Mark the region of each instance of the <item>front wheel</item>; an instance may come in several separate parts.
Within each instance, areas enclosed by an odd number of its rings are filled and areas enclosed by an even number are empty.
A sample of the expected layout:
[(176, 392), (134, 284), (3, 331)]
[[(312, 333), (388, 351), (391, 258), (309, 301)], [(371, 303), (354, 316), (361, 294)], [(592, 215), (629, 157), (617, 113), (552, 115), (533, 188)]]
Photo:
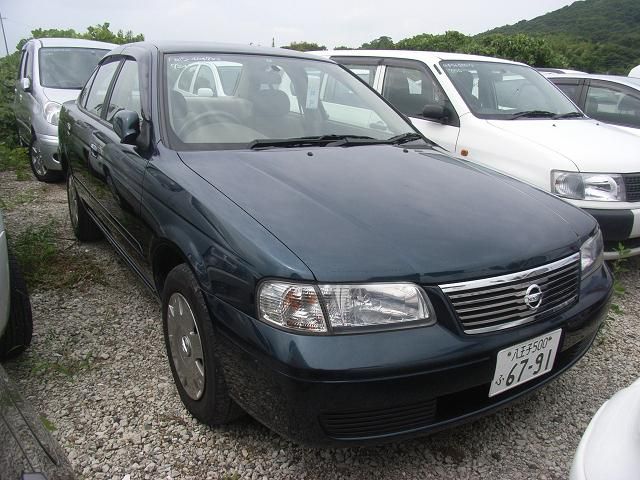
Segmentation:
[(7, 325), (4, 332), (0, 338), (0, 359), (4, 360), (15, 357), (24, 351), (31, 344), (33, 327), (31, 306), (27, 286), (18, 264), (14, 256), (9, 252), (10, 311)]
[(167, 277), (162, 295), (164, 339), (174, 380), (183, 403), (191, 414), (201, 422), (210, 425), (219, 425), (230, 422), (242, 414), (240, 407), (230, 398), (221, 368), (215, 356), (215, 350), (217, 341), (210, 316), (197, 280), (187, 265), (181, 264), (173, 269)]
[(67, 192), (69, 211), (72, 228), (77, 239), (81, 241), (93, 241), (101, 239), (103, 235), (101, 231), (89, 214), (86, 209), (78, 194), (73, 175), (70, 171), (67, 176)]
[(48, 169), (45, 163), (43, 155), (40, 148), (39, 143), (34, 135), (30, 143), (29, 150), (30, 166), (36, 178), (40, 181), (50, 183), (57, 182), (62, 179), (62, 172)]

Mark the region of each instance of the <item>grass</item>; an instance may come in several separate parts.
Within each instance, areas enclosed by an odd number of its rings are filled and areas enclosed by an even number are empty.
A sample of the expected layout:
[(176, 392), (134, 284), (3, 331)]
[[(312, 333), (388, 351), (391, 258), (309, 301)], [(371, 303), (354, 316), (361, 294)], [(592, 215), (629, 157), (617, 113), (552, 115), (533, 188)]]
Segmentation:
[[(97, 283), (106, 284), (106, 277), (103, 271), (95, 259), (73, 252), (71, 248), (74, 244), (59, 236), (59, 225), (56, 220), (50, 219), (46, 223), (39, 225), (31, 225), (18, 234), (9, 238), (11, 250), (16, 256), (21, 266), (29, 288), (33, 290), (42, 289), (61, 289)], [(66, 240), (67, 246), (61, 246)]]
[(29, 204), (37, 201), (40, 195), (42, 190), (36, 189), (32, 189), (20, 193), (10, 198), (5, 199), (0, 196), (0, 210), (6, 211), (11, 210), (19, 206)]
[(40, 421), (47, 431), (52, 432), (56, 430), (56, 427), (52, 421), (51, 421), (43, 415), (40, 415)]
[(16, 179), (20, 181), (29, 180), (31, 176), (28, 153), (26, 148), (20, 147), (10, 147), (3, 143), (0, 143), (0, 171), (13, 171), (16, 175)]

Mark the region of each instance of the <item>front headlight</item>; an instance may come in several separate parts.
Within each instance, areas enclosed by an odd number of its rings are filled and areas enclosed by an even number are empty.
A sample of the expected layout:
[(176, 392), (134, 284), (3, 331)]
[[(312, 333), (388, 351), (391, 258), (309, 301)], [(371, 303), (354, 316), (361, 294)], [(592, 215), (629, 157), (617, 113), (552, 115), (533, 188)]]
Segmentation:
[(61, 104), (54, 102), (47, 102), (44, 106), (43, 111), (45, 120), (52, 125), (57, 126), (58, 124), (60, 111), (61, 109)]
[(604, 248), (602, 235), (599, 228), (596, 233), (583, 243), (580, 250), (581, 258), (581, 263), (582, 279), (596, 270), (602, 265), (604, 260), (603, 253)]
[(624, 182), (622, 175), (618, 174), (588, 173), (570, 172), (554, 170), (551, 173), (551, 192), (557, 195), (565, 198), (585, 200), (610, 201), (626, 201), (626, 194)]
[(398, 328), (417, 325), (432, 325), (436, 320), (432, 305), (422, 289), (410, 283), (347, 284), (341, 285), (326, 284), (322, 285), (303, 284), (275, 281), (265, 281), (260, 285), (258, 293), (259, 319), (283, 328), (308, 333), (339, 333), (361, 328)]

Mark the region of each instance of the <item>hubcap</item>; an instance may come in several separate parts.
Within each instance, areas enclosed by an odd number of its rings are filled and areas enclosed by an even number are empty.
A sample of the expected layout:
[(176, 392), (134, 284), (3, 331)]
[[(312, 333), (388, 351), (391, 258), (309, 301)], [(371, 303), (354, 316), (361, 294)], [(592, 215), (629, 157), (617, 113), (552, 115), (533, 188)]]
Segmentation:
[(177, 292), (172, 294), (169, 300), (167, 315), (167, 327), (170, 351), (176, 373), (182, 386), (189, 397), (198, 401), (204, 393), (205, 381), (205, 371), (202, 344), (193, 312), (188, 302), (184, 296)]
[(67, 190), (71, 221), (74, 228), (76, 228), (78, 224), (78, 201), (77, 194), (74, 183), (72, 175), (69, 175), (68, 182)]
[(31, 146), (31, 159), (34, 169), (38, 175), (43, 176), (47, 175), (47, 169), (44, 163), (42, 155), (40, 150), (36, 141), (34, 141)]

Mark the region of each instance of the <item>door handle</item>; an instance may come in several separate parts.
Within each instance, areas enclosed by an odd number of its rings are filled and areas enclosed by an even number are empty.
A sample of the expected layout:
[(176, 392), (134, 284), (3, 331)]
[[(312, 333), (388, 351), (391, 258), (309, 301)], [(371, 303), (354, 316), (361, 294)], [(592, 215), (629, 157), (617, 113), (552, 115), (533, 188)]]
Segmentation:
[(90, 146), (90, 151), (92, 156), (94, 157), (98, 157), (99, 150), (98, 149), (97, 145), (96, 145), (92, 143)]

